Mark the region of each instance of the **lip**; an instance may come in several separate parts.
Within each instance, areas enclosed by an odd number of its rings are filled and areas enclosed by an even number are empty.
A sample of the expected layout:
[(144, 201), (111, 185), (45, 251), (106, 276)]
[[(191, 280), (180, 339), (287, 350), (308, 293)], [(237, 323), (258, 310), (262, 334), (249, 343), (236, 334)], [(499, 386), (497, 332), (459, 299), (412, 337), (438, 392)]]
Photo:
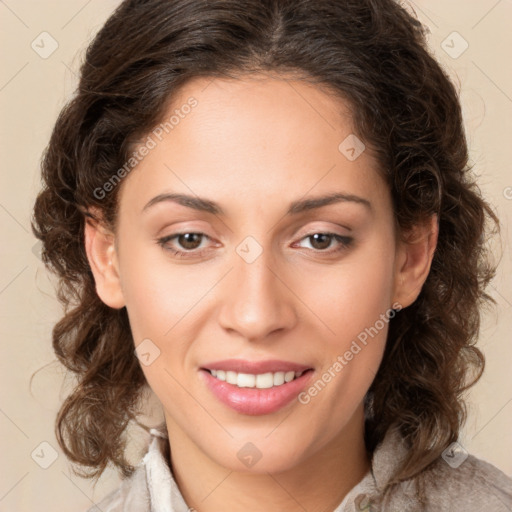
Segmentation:
[(259, 374), (270, 372), (274, 373), (281, 371), (293, 371), (298, 372), (305, 371), (312, 368), (312, 367), (288, 361), (276, 360), (251, 361), (239, 359), (227, 359), (225, 360), (212, 362), (202, 365), (201, 369), (234, 371), (238, 373)]
[[(267, 389), (249, 388), (239, 388), (239, 387), (213, 377), (208, 370), (202, 368), (199, 372), (207, 387), (220, 402), (239, 413), (249, 415), (262, 415), (274, 413), (290, 403), (306, 386), (315, 372), (310, 368), (299, 377), (287, 383)], [(260, 371), (257, 373), (265, 373)]]

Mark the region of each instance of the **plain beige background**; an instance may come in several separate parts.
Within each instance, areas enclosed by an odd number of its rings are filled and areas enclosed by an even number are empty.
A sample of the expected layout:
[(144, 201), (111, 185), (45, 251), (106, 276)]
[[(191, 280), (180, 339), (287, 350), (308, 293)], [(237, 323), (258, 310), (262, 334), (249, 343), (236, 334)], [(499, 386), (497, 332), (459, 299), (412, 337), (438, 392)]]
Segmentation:
[[(94, 491), (90, 482), (74, 476), (54, 437), (53, 428), (54, 417), (65, 394), (64, 373), (55, 360), (51, 347), (51, 330), (60, 312), (49, 277), (38, 256), (38, 247), (30, 229), (31, 208), (39, 186), (39, 159), (48, 140), (55, 119), (76, 85), (76, 75), (85, 47), (119, 2), (112, 0), (56, 0), (50, 1), (0, 0), (2, 62), (0, 69), (1, 146), (0, 224), (2, 232), (1, 240), (0, 305), (2, 344), (0, 402), (1, 455), (0, 494), (0, 511), (26, 511), (85, 510), (120, 482), (117, 476), (109, 470)], [(470, 392), (470, 416), (460, 441), (469, 452), (492, 463), (508, 474), (512, 475), (512, 382), (510, 333), (512, 329), (512, 265), (510, 247), (512, 219), (512, 146), (511, 142), (512, 84), (510, 67), (512, 48), (512, 1), (480, 0), (472, 2), (461, 0), (419, 0), (407, 4), (414, 7), (420, 19), (430, 27), (429, 46), (460, 87), (471, 154), (483, 193), (495, 207), (503, 223), (503, 255), (498, 274), (489, 291), (499, 304), (496, 310), (485, 315), (479, 343), (487, 358), (487, 368), (483, 378)], [(30, 389), (28, 379), (36, 372)], [(53, 44), (59, 46), (48, 56)]]

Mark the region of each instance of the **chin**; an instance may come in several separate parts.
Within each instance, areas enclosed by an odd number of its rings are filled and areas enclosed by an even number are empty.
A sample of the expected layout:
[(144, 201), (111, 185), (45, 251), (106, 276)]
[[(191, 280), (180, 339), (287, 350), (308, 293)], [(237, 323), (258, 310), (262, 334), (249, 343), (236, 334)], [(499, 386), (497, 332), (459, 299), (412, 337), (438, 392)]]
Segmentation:
[(263, 442), (239, 441), (233, 441), (230, 446), (221, 447), (219, 453), (209, 453), (210, 457), (218, 464), (232, 471), (244, 473), (256, 474), (277, 473), (284, 472), (293, 468), (299, 464), (305, 455), (302, 451), (298, 451), (296, 446), (284, 447), (280, 446), (276, 446), (276, 443), (271, 441), (271, 436)]

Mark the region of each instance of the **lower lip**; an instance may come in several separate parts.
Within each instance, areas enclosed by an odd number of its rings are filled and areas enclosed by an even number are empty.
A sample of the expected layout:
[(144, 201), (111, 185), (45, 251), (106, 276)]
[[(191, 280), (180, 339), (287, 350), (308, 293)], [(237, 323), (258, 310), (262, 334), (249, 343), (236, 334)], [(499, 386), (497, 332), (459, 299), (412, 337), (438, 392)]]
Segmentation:
[(305, 372), (299, 377), (290, 382), (270, 388), (263, 389), (253, 388), (244, 388), (233, 385), (214, 377), (206, 370), (199, 370), (204, 377), (207, 386), (220, 401), (234, 410), (240, 413), (250, 415), (260, 415), (269, 414), (277, 411), (289, 403), (303, 390), (310, 379), (313, 371), (309, 370)]

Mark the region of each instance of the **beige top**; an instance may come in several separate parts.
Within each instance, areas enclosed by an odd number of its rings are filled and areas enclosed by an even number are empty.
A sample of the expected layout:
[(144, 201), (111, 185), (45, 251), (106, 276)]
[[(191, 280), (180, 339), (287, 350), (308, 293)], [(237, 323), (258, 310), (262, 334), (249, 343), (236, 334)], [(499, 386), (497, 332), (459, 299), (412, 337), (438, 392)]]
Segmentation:
[[(389, 431), (383, 441), (377, 446), (372, 457), (371, 468), (361, 481), (349, 492), (333, 512), (379, 511), (390, 512), (414, 512), (418, 511), (437, 512), (512, 512), (512, 479), (491, 464), (461, 451), (449, 452), (431, 464), (415, 477), (394, 487), (382, 508), (369, 507), (368, 498), (379, 493), (407, 450), (399, 435)], [(166, 461), (165, 451), (168, 441), (161, 433), (153, 428), (147, 452), (133, 474), (95, 507), (90, 508), (88, 512), (140, 512), (192, 512), (182, 496)], [(420, 486), (426, 499), (422, 504), (416, 492), (416, 483)], [(229, 504), (224, 511), (229, 512)]]

